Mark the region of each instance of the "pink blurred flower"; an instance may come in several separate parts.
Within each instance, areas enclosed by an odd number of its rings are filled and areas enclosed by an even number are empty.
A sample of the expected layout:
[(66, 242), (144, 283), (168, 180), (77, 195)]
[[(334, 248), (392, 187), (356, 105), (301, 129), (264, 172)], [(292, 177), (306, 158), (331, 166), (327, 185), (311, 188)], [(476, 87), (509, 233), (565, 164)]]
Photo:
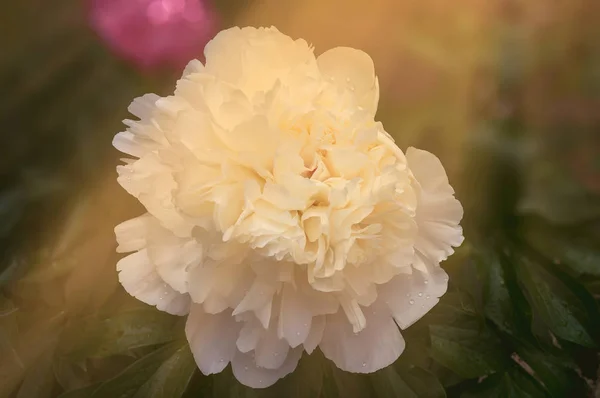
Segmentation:
[(89, 12), (91, 26), (112, 50), (127, 60), (145, 69), (160, 67), (183, 68), (188, 61), (201, 55), (204, 45), (213, 37), (217, 27), (216, 15), (209, 3), (202, 0), (91, 0)]

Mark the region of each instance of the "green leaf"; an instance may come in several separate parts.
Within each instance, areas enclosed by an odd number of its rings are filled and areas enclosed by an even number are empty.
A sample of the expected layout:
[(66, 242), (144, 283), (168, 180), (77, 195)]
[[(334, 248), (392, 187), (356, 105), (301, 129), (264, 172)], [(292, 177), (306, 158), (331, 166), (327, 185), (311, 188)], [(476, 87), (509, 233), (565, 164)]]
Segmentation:
[(500, 341), (489, 330), (465, 326), (464, 328), (438, 325), (430, 325), (431, 355), (434, 360), (461, 376), (468, 378), (473, 378), (488, 375), (502, 369), (507, 360), (501, 349)]
[(151, 379), (142, 386), (135, 395), (134, 398), (177, 398), (183, 395), (197, 368), (196, 364), (188, 344), (185, 344), (180, 348), (166, 361), (161, 366)]
[(397, 397), (410, 398), (418, 398), (419, 396), (400, 376), (392, 366), (388, 367), (369, 375), (377, 398), (393, 398)]
[(357, 398), (373, 396), (372, 388), (368, 375), (349, 373), (338, 369), (334, 364), (330, 362), (328, 367), (326, 370), (323, 384), (324, 390), (323, 398), (335, 398), (340, 397)]
[(144, 309), (123, 312), (104, 319), (92, 317), (72, 323), (66, 332), (63, 345), (69, 356), (74, 359), (97, 358), (123, 353), (136, 348), (164, 343), (174, 340), (177, 334), (175, 326), (178, 318), (157, 310), (144, 308)]
[[(141, 389), (146, 389), (146, 383), (151, 382), (152, 378), (157, 377), (154, 382), (159, 383), (161, 379), (163, 384), (171, 386), (165, 390), (167, 393), (169, 388), (173, 388), (168, 376), (170, 373), (169, 369), (177, 368), (174, 363), (168, 361), (181, 352), (182, 346), (181, 341), (164, 346), (135, 362), (118, 375), (100, 385), (91, 396), (93, 398), (129, 398), (135, 397)], [(176, 374), (171, 373), (171, 376), (175, 377), (182, 376)], [(160, 384), (155, 384), (156, 388), (161, 388)], [(162, 368), (166, 362), (168, 366)], [(184, 376), (180, 380), (184, 379), (188, 376)], [(183, 346), (187, 345), (186, 341)]]
[(600, 250), (597, 245), (589, 241), (584, 237), (579, 237), (575, 236), (576, 231), (561, 229), (553, 227), (545, 223), (537, 222), (536, 223), (530, 222), (524, 232), (523, 235), (526, 241), (539, 253), (551, 261), (562, 264), (567, 267), (576, 276), (587, 275), (600, 276)]
[(403, 369), (399, 372), (392, 365), (370, 375), (373, 387), (376, 393), (376, 398), (393, 398), (397, 397), (410, 398), (428, 397), (433, 398), (445, 398), (446, 394), (444, 389), (436, 377), (431, 373), (421, 368), (416, 367)]
[(461, 398), (543, 398), (548, 396), (542, 387), (528, 374), (518, 366), (514, 365), (509, 371), (496, 374), (489, 376), (475, 387), (469, 391), (461, 394)]
[(326, 360), (318, 350), (309, 355), (304, 353), (296, 369), (289, 375), (274, 385), (275, 397), (297, 398), (312, 397), (320, 397), (323, 384), (324, 372), (323, 368), (327, 365)]
[(575, 370), (576, 366), (569, 357), (562, 356), (558, 357), (539, 350), (534, 347), (526, 347), (522, 346), (517, 349), (517, 353), (523, 361), (529, 365), (534, 372), (537, 379), (542, 383), (549, 395), (555, 398), (562, 398), (568, 396), (585, 396), (585, 386), (583, 380), (576, 374)]
[(529, 311), (528, 305), (523, 296), (514, 278), (514, 272), (508, 265), (504, 263), (505, 258), (502, 255), (496, 245), (494, 245), (479, 252), (477, 259), (478, 268), (484, 276), (485, 285), (484, 292), (484, 312), (486, 317), (490, 320), (502, 331), (514, 337), (519, 338), (525, 337), (524, 334), (530, 334), (528, 329), (529, 327), (526, 315)]
[(586, 305), (566, 283), (566, 275), (559, 277), (538, 263), (532, 254), (522, 251), (518, 253), (513, 252), (512, 256), (516, 263), (515, 268), (523, 289), (530, 304), (536, 313), (555, 335), (565, 340), (588, 347), (595, 347), (595, 342), (591, 337), (586, 326), (593, 314), (589, 314)]
[(463, 326), (466, 324), (475, 327), (482, 322), (477, 317), (477, 313), (472, 299), (469, 295), (459, 292), (449, 292), (442, 296), (440, 301), (423, 319), (422, 324), (429, 324), (457, 326)]
[(484, 310), (487, 318), (491, 320), (503, 331), (511, 334), (515, 334), (515, 315), (511, 299), (511, 296), (506, 283), (506, 276), (499, 257), (490, 252), (485, 258), (479, 268), (485, 269), (487, 278), (486, 290), (484, 294), (485, 298)]
[(425, 369), (416, 367), (400, 372), (400, 375), (405, 382), (411, 387), (411, 389), (417, 393), (418, 397), (445, 398), (446, 396), (446, 392), (438, 379), (432, 373)]

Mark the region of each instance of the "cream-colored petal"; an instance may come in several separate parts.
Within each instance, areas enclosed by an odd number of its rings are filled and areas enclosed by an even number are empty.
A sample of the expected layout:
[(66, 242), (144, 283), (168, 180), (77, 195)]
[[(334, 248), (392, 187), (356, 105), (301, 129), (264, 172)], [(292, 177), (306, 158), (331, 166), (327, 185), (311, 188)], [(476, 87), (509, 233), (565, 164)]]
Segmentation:
[(282, 366), (290, 349), (288, 342), (278, 337), (277, 332), (277, 327), (274, 322), (267, 330), (263, 332), (254, 352), (255, 354), (255, 361), (257, 366), (267, 369), (277, 369)]
[(203, 259), (203, 248), (194, 238), (188, 239), (177, 238), (170, 231), (157, 227), (152, 231), (154, 235), (149, 238), (148, 253), (150, 259), (156, 267), (158, 273), (165, 282), (181, 293), (188, 293), (188, 282), (190, 269), (199, 266)]
[(405, 347), (405, 343), (398, 328), (386, 307), (379, 302), (364, 310), (366, 319), (366, 328), (359, 333), (355, 333), (343, 312), (327, 316), (325, 329), (322, 340), (319, 346), (324, 355), (335, 363), (342, 370), (355, 373), (371, 373), (390, 365), (400, 356)]
[(459, 224), (463, 214), (463, 210), (459, 201), (454, 198), (454, 191), (449, 184), (444, 168), (438, 158), (429, 152), (409, 147), (406, 154), (407, 161), (410, 169), (416, 177), (419, 185), (417, 210), (415, 219), (417, 223), (418, 233), (415, 249), (434, 263), (438, 263), (444, 260), (454, 252), (453, 248), (461, 245), (463, 241), (462, 229)]
[(357, 300), (343, 294), (340, 298), (340, 303), (349, 323), (351, 324), (354, 333), (358, 333), (366, 327), (366, 319), (360, 305), (358, 304)]
[(264, 329), (268, 327), (270, 321), (271, 313), (272, 298), (277, 288), (277, 285), (262, 279), (257, 278), (252, 285), (239, 305), (233, 310), (233, 316), (248, 311), (253, 311), (257, 316), (263, 325)]
[(128, 111), (135, 116), (141, 119), (146, 119), (151, 118), (155, 109), (156, 102), (162, 98), (155, 94), (146, 94), (134, 99), (130, 105)]
[(253, 317), (253, 319), (245, 321), (238, 338), (236, 342), (237, 347), (240, 352), (245, 353), (255, 350), (259, 342), (261, 337), (265, 332), (265, 330), (257, 319)]
[(204, 70), (204, 66), (200, 60), (194, 59), (189, 62), (185, 68), (182, 74), (182, 78), (184, 78), (191, 74), (198, 73), (202, 72)]
[(327, 78), (331, 79), (335, 85), (351, 90), (356, 95), (359, 105), (374, 115), (377, 108), (379, 96), (379, 85), (375, 73), (374, 65), (370, 56), (361, 50), (345, 47), (336, 47), (325, 52), (317, 58), (317, 63), (322, 74)]
[(325, 327), (326, 316), (317, 316), (312, 319), (311, 328), (309, 334), (303, 344), (305, 351), (309, 354), (311, 354), (321, 341)]
[(254, 361), (252, 353), (245, 354), (238, 351), (232, 362), (232, 366), (233, 374), (240, 383), (252, 388), (265, 388), (274, 384), (280, 379), (293, 372), (295, 369), (302, 354), (302, 349), (299, 347), (289, 351), (281, 367), (277, 369), (267, 369), (258, 367)]
[(219, 314), (206, 314), (200, 305), (194, 304), (191, 309), (190, 314), (186, 323), (185, 332), (194, 358), (201, 372), (206, 375), (217, 373), (221, 372), (234, 357), (237, 351), (236, 344), (241, 325), (235, 321), (230, 312), (223, 312)]
[(128, 130), (115, 135), (112, 144), (115, 148), (121, 152), (128, 154), (137, 158), (143, 157), (147, 153), (157, 148), (156, 143), (152, 141), (138, 137)]
[(310, 331), (313, 314), (305, 297), (291, 284), (285, 284), (281, 296), (281, 302), (278, 323), (278, 336), (288, 342), (291, 347), (296, 347), (305, 341)]
[(416, 270), (410, 275), (403, 274), (396, 277), (386, 284), (379, 286), (378, 289), (379, 298), (384, 301), (389, 308), (396, 322), (402, 329), (406, 329), (420, 319), (428, 312), (439, 302), (439, 298), (446, 292), (447, 286), (447, 277), (445, 271), (435, 264), (435, 268), (431, 274), (425, 274), (420, 271)]
[(148, 257), (146, 249), (143, 249), (120, 260), (117, 264), (117, 270), (119, 273), (119, 281), (128, 293), (139, 300), (146, 303), (157, 307), (157, 309), (176, 315), (184, 315), (188, 313), (190, 305), (189, 295), (180, 293), (171, 288), (165, 281), (161, 279), (152, 263)]
[(117, 251), (119, 253), (124, 253), (141, 250), (146, 247), (148, 230), (153, 218), (150, 214), (146, 213), (146, 214), (126, 221), (115, 227), (115, 233), (118, 244)]
[(155, 270), (163, 281), (180, 293), (187, 293), (188, 272), (190, 268), (197, 266), (201, 262), (203, 255), (202, 246), (192, 238), (185, 239), (176, 237), (172, 232), (162, 227), (154, 217), (148, 213), (139, 217), (126, 221), (115, 228), (115, 232), (119, 245), (116, 252), (128, 252), (136, 250), (147, 249), (146, 253)]
[(177, 187), (171, 168), (164, 164), (156, 153), (149, 153), (139, 160), (129, 165), (117, 167), (119, 176), (117, 180), (121, 186), (134, 196), (145, 206), (149, 213), (156, 217), (163, 226), (179, 236), (183, 237), (190, 236), (193, 225), (181, 215), (174, 203), (173, 192)]

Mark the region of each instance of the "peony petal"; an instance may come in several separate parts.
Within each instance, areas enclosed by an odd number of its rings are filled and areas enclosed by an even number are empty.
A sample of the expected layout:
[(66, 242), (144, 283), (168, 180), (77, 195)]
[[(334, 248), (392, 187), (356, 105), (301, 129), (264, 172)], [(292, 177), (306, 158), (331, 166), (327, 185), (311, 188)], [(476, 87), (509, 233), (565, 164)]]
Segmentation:
[(454, 191), (450, 185), (444, 168), (439, 159), (430, 152), (412, 147), (409, 147), (406, 152), (406, 157), (409, 167), (424, 191), (432, 193), (439, 193), (454, 194)]
[(202, 246), (193, 238), (180, 238), (176, 236), (170, 231), (160, 226), (156, 220), (152, 219), (147, 225), (148, 244), (147, 247), (148, 255), (162, 279), (175, 289), (181, 293), (188, 293), (188, 275), (190, 270), (202, 263), (204, 252)]
[(371, 373), (388, 366), (396, 360), (405, 348), (405, 343), (387, 308), (381, 303), (376, 303), (364, 310), (367, 322), (366, 327), (359, 333), (354, 333), (351, 325), (341, 310), (336, 314), (327, 316), (325, 329), (322, 340), (319, 346), (325, 357), (331, 360), (342, 370), (355, 373)]
[(112, 142), (112, 144), (115, 148), (121, 152), (128, 154), (137, 158), (141, 158), (147, 153), (157, 148), (155, 142), (148, 142), (147, 140), (141, 139), (129, 131), (124, 131), (116, 134)]
[(151, 118), (156, 108), (156, 103), (161, 97), (155, 94), (150, 93), (134, 99), (130, 105), (128, 109), (129, 112), (140, 119), (147, 119)]
[(257, 278), (246, 295), (237, 307), (233, 310), (233, 315), (237, 315), (247, 311), (254, 311), (257, 316), (262, 323), (264, 328), (268, 327), (271, 314), (271, 310), (272, 298), (278, 287), (274, 284)]
[(379, 97), (379, 86), (378, 81), (375, 75), (374, 65), (370, 56), (361, 50), (345, 47), (336, 47), (325, 52), (317, 58), (317, 63), (322, 74), (326, 77), (332, 79), (333, 83), (340, 87), (351, 89), (356, 96), (360, 105), (374, 115), (377, 108)]
[(232, 362), (232, 366), (233, 374), (240, 383), (252, 388), (265, 388), (271, 386), (280, 379), (293, 372), (297, 365), (302, 353), (302, 349), (298, 346), (296, 349), (290, 350), (287, 356), (281, 367), (277, 369), (267, 369), (259, 367), (255, 364), (252, 353), (245, 354), (240, 352), (236, 354)]
[(204, 65), (199, 60), (195, 59), (189, 62), (185, 68), (182, 74), (182, 78), (184, 78), (188, 76), (189, 75), (202, 72), (204, 69)]
[(241, 325), (235, 321), (230, 312), (223, 312), (215, 315), (205, 313), (200, 305), (194, 304), (191, 309), (190, 314), (186, 323), (185, 332), (194, 358), (201, 372), (205, 375), (217, 373), (221, 372), (233, 358), (237, 351), (236, 346), (236, 341)]
[(406, 156), (408, 164), (419, 184), (420, 188), (416, 217), (417, 226), (419, 231), (415, 245), (415, 249), (434, 263), (438, 263), (444, 260), (454, 252), (453, 248), (461, 245), (464, 239), (459, 223), (463, 215), (463, 210), (459, 201), (454, 198), (454, 191), (449, 184), (447, 176), (441, 163), (436, 156), (426, 151), (416, 149), (411, 147), (407, 151)]
[(202, 259), (203, 251), (201, 246), (193, 239), (186, 239), (178, 238), (169, 231), (160, 226), (157, 220), (148, 213), (137, 218), (126, 221), (115, 228), (115, 232), (119, 246), (116, 252), (127, 252), (146, 248), (148, 257), (163, 281), (167, 282), (172, 288), (181, 293), (187, 293), (188, 270), (198, 265)]
[(255, 349), (255, 361), (257, 366), (268, 369), (277, 369), (282, 366), (290, 349), (290, 345), (284, 340), (278, 337), (276, 324), (274, 321), (271, 326), (265, 332), (264, 329), (258, 344)]
[(311, 354), (321, 341), (325, 327), (325, 316), (315, 316), (312, 320), (310, 332), (303, 344), (305, 351), (309, 354)]
[(236, 342), (237, 347), (240, 352), (246, 353), (254, 350), (260, 341), (261, 335), (266, 331), (255, 317), (254, 319), (244, 322), (244, 325), (241, 330), (238, 338)]
[(142, 158), (132, 164), (118, 167), (119, 176), (117, 180), (121, 186), (134, 196), (145, 206), (149, 213), (158, 219), (161, 225), (170, 230), (178, 236), (190, 237), (193, 224), (183, 217), (175, 206), (173, 198), (173, 191), (178, 187), (174, 179), (170, 167), (164, 163), (156, 153), (148, 153)]
[(281, 297), (281, 303), (278, 324), (278, 334), (280, 338), (285, 338), (291, 347), (296, 347), (305, 341), (311, 329), (312, 312), (311, 312), (306, 299), (301, 295), (293, 285), (285, 283)]
[[(438, 265), (432, 266), (431, 273), (425, 274), (417, 269), (410, 275), (399, 275), (386, 284), (378, 287), (378, 294), (381, 300), (383, 300), (389, 308), (396, 322), (400, 328), (405, 329), (412, 325), (427, 313), (439, 302), (439, 298), (447, 291), (447, 275)], [(420, 255), (418, 261), (423, 261)]]
[(117, 251), (119, 253), (125, 253), (140, 250), (146, 247), (148, 230), (149, 226), (152, 221), (152, 216), (147, 213), (143, 215), (126, 221), (118, 225), (115, 229), (115, 233), (118, 244)]
[(181, 294), (173, 289), (160, 278), (148, 256), (145, 248), (120, 260), (117, 264), (117, 269), (119, 272), (119, 280), (127, 292), (141, 301), (157, 307), (157, 309), (176, 315), (184, 315), (188, 313), (190, 304), (190, 300), (188, 294)]
[(340, 302), (343, 310), (348, 320), (352, 326), (354, 333), (358, 333), (366, 327), (366, 319), (360, 306), (356, 300), (349, 297), (343, 294), (340, 298)]

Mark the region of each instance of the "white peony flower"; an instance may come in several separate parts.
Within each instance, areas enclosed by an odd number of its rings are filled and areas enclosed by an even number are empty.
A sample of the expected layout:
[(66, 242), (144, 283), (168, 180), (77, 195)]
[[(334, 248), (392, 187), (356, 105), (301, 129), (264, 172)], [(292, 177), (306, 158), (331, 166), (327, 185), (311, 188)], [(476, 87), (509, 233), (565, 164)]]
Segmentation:
[(463, 240), (460, 224), (463, 212), (438, 158), (427, 152), (410, 147), (405, 155), (375, 119), (379, 92), (372, 59), (363, 52), (349, 48), (334, 48), (315, 58), (312, 48), (303, 40), (294, 40), (272, 28), (231, 28), (220, 33), (205, 47), (206, 65), (192, 60), (172, 96), (162, 98), (151, 94), (135, 100), (129, 109), (140, 121), (125, 121), (129, 128), (115, 137), (114, 147), (134, 157), (118, 167), (119, 183), (145, 206), (148, 213), (117, 226), (118, 252), (134, 252), (117, 263), (120, 282), (131, 295), (161, 310), (187, 317), (186, 333), (197, 364), (204, 375), (220, 372), (231, 362), (234, 375), (241, 383), (255, 388), (266, 387), (293, 371), (304, 350), (310, 354), (317, 347), (343, 371), (370, 373), (394, 363), (406, 346), (399, 330), (407, 328), (430, 310), (447, 289), (447, 275), (439, 265)]

